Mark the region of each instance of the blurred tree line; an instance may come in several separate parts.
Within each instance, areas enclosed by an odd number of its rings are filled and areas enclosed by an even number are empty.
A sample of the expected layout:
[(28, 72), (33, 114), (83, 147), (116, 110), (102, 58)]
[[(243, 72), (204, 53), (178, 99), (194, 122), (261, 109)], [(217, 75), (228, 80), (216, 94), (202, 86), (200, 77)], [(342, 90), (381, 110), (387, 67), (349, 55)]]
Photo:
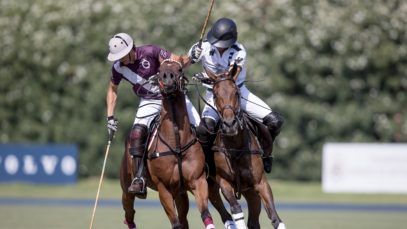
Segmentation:
[[(399, 0), (250, 0), (222, 0), (215, 3), (209, 26), (219, 17), (232, 17), (238, 25), (239, 41), (245, 45), (248, 53), (248, 85), (254, 93), (265, 100), (273, 109), (282, 113), (287, 121), (275, 147), (275, 164), (272, 176), (280, 179), (317, 180), (321, 175), (321, 153), (324, 142), (407, 142), (407, 2)], [(99, 174), (107, 141), (105, 101), (106, 86), (109, 80), (111, 63), (106, 60), (108, 40), (117, 32), (126, 32), (132, 35), (137, 45), (150, 43), (159, 45), (178, 54), (185, 54), (190, 46), (198, 40), (210, 1), (166, 0), (112, 0), (108, 1), (84, 0), (61, 1), (45, 0), (0, 0), (0, 143), (77, 143), (80, 150), (80, 173), (82, 177)], [(120, 87), (116, 115), (119, 119), (119, 128), (112, 146), (107, 167), (107, 176), (118, 177), (118, 169), (123, 152), (123, 141), (133, 122), (137, 99), (125, 81)], [(199, 66), (194, 66), (187, 70), (190, 74), (201, 70)], [(190, 93), (197, 105), (195, 87), (191, 86)]]

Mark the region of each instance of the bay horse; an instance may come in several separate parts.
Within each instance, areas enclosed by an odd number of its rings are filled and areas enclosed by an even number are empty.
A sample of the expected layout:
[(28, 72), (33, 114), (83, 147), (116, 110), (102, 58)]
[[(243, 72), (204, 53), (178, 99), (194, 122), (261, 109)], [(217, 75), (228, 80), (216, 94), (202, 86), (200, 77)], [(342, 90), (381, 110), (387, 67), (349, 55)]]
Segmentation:
[[(215, 74), (207, 70), (205, 71), (212, 82), (214, 103), (220, 119), (219, 128), (217, 132), (213, 148), (216, 171), (216, 180), (220, 187), (223, 195), (230, 205), (232, 216), (238, 229), (243, 229), (247, 228), (255, 229), (260, 228), (259, 217), (261, 210), (261, 202), (263, 204), (271, 223), (275, 229), (286, 229), (285, 225), (278, 215), (274, 204), (274, 200), (272, 190), (268, 182), (263, 168), (262, 153), (262, 146), (255, 134), (255, 125), (248, 116), (241, 108), (241, 98), (239, 89), (231, 75), (227, 73)], [(242, 194), (247, 201), (249, 214), (248, 218), (247, 227), (244, 221), (244, 214), (241, 207), (238, 202)]]
[[(184, 87), (186, 79), (183, 72), (183, 67), (180, 62), (168, 59), (161, 63), (157, 79), (162, 97), (162, 107), (159, 116), (159, 123), (151, 135), (147, 151), (147, 185), (152, 189), (158, 191), (160, 201), (170, 221), (172, 228), (181, 229), (189, 229), (187, 215), (189, 208), (189, 203), (187, 191), (191, 191), (195, 197), (197, 207), (200, 212), (205, 229), (211, 229), (215, 228), (213, 221), (208, 209), (208, 186), (205, 175), (204, 168), (205, 160), (203, 150), (197, 139), (194, 131), (191, 127), (186, 107)], [(132, 166), (133, 161), (129, 152), (129, 145), (127, 140), (121, 167), (120, 178), (122, 190), (122, 203), (125, 214), (125, 223), (131, 229), (136, 228), (134, 220), (134, 204), (135, 194), (128, 193), (127, 189), (133, 178)]]

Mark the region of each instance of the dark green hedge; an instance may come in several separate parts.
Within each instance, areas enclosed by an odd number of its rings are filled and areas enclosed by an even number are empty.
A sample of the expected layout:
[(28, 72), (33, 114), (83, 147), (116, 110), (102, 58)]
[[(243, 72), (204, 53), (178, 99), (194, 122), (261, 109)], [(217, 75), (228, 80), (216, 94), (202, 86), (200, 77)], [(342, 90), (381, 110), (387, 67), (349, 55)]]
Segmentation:
[[(322, 145), (326, 142), (407, 142), (407, 136), (407, 16), (407, 7), (405, 1), (372, 1), (330, 0), (312, 1), (224, 0), (216, 2), (210, 22), (220, 17), (231, 17), (237, 21), (239, 32), (239, 40), (246, 46), (248, 53), (248, 84), (252, 91), (266, 101), (274, 109), (284, 114), (286, 122), (275, 148), (276, 161), (272, 176), (285, 179), (316, 180), (320, 178)], [(95, 1), (89, 0), (55, 1), (37, 0), (27, 1), (1, 0), (0, 5), (0, 128), (0, 143), (78, 143), (80, 150), (80, 176), (99, 175), (106, 146), (105, 109), (105, 93), (110, 74), (110, 64), (106, 60), (108, 39), (116, 32), (127, 32), (134, 37), (136, 44), (154, 43), (180, 54), (185, 53), (199, 37), (210, 2), (179, 0), (127, 0)], [(123, 150), (123, 140), (133, 121), (137, 99), (132, 93), (128, 85), (122, 84), (120, 88), (119, 99), (116, 115), (119, 119), (120, 128), (111, 148), (107, 170), (108, 177), (117, 177), (119, 164)], [(200, 70), (199, 66), (192, 66), (190, 73)], [(194, 87), (190, 87), (191, 94), (195, 98)]]

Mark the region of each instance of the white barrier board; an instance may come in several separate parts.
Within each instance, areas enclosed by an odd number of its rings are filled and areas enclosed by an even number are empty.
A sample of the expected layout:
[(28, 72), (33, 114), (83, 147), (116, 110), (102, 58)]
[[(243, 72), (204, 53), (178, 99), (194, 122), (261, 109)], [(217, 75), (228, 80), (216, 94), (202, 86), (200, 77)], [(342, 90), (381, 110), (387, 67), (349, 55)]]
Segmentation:
[(407, 144), (391, 144), (347, 143), (326, 143), (323, 148), (322, 169), (322, 187), (324, 192), (371, 193), (407, 193)]

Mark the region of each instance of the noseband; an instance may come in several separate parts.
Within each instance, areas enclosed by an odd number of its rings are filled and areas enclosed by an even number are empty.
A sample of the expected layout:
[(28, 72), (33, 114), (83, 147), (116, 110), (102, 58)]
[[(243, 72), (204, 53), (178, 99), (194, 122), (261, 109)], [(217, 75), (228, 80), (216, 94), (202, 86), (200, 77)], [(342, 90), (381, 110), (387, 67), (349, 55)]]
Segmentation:
[[(228, 109), (232, 110), (235, 116), (235, 117), (241, 126), (241, 122), (240, 117), (241, 117), (240, 100), (240, 90), (238, 90), (235, 82), (233, 78), (229, 77), (225, 77), (215, 81), (213, 84), (213, 87), (215, 87), (215, 85), (221, 82), (228, 80), (232, 81), (234, 86), (235, 86), (236, 90), (235, 96), (237, 96), (238, 107), (237, 109), (230, 104), (227, 104), (220, 108), (221, 109), (216, 110), (222, 122), (223, 122), (223, 114), (226, 109)], [(214, 100), (216, 100), (216, 96), (217, 97), (215, 93), (213, 93)]]

